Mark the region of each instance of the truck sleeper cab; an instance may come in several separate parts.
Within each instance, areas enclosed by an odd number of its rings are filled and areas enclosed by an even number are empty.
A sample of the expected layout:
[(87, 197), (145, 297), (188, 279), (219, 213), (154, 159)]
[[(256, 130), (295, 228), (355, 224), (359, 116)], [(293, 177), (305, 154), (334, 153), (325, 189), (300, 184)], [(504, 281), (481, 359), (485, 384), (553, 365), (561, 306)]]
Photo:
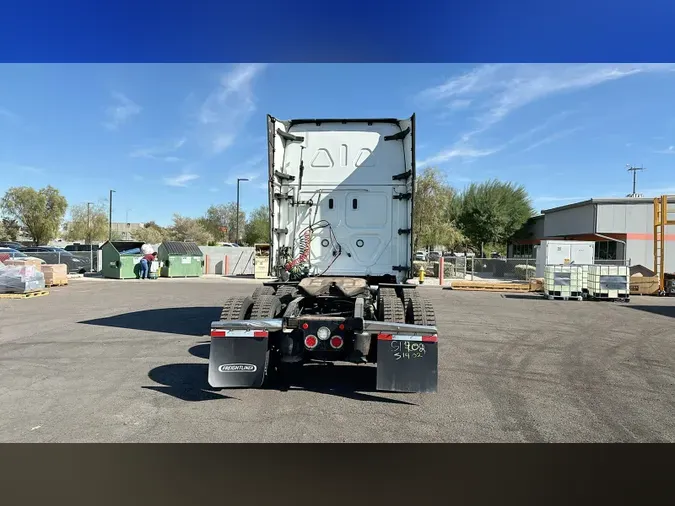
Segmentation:
[(209, 360), (209, 383), (215, 387), (258, 387), (288, 367), (314, 361), (348, 361), (356, 364), (377, 363), (377, 389), (408, 392), (434, 392), (437, 387), (437, 331), (433, 307), (412, 285), (406, 284), (412, 263), (412, 219), (415, 172), (415, 115), (408, 119), (321, 119), (281, 121), (267, 117), (268, 145), (270, 230), (270, 274), (275, 280), (258, 286), (251, 296), (226, 299), (220, 320), (211, 324), (211, 350)]

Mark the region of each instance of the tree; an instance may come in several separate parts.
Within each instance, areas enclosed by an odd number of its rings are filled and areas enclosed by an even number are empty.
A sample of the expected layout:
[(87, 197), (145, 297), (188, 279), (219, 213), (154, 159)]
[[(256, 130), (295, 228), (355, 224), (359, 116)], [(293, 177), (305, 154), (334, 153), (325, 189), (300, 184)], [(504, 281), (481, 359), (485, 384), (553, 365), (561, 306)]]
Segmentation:
[(173, 224), (170, 228), (170, 236), (172, 240), (186, 242), (194, 242), (200, 245), (205, 245), (212, 240), (211, 234), (205, 229), (199, 219), (184, 217), (178, 214), (174, 214), (173, 219)]
[[(236, 203), (231, 203), (225, 204), (213, 205), (208, 208), (204, 217), (200, 219), (201, 224), (212, 236), (216, 240), (220, 241), (237, 242), (236, 231), (237, 233), (236, 213), (237, 215)], [(246, 225), (246, 215), (240, 208), (239, 215), (239, 231), (240, 235), (243, 233)]]
[(21, 228), (17, 220), (9, 218), (3, 218), (0, 223), (0, 240), (7, 241), (16, 241), (20, 232)]
[(516, 185), (510, 182), (501, 182), (497, 180), (490, 180), (479, 184), (473, 183), (466, 188), (462, 195), (458, 221), (464, 233), (469, 239), (475, 248), (480, 248), (483, 256), (482, 246), (486, 243), (505, 243), (534, 213), (528, 194), (522, 185)]
[(44, 244), (56, 237), (68, 205), (66, 199), (54, 187), (48, 186), (39, 190), (29, 187), (13, 187), (8, 190), (0, 203), (0, 207), (9, 218), (15, 220), (24, 227), (36, 245)]
[(74, 241), (84, 239), (86, 244), (90, 244), (94, 241), (103, 241), (108, 239), (109, 231), (109, 221), (106, 207), (104, 203), (89, 205), (85, 203), (73, 206), (70, 211), (71, 219), (65, 237), (67, 240)]
[(169, 231), (163, 227), (159, 226), (153, 221), (145, 223), (143, 228), (134, 231), (133, 236), (135, 240), (150, 244), (158, 244), (168, 239), (169, 237)]
[(261, 206), (252, 212), (245, 226), (244, 239), (244, 243), (250, 246), (256, 243), (270, 243), (269, 216), (268, 206)]
[(437, 169), (428, 168), (416, 180), (413, 221), (415, 249), (441, 245), (449, 249), (454, 249), (463, 244), (465, 240), (456, 223), (457, 207), (457, 196), (455, 190), (445, 182), (443, 175)]

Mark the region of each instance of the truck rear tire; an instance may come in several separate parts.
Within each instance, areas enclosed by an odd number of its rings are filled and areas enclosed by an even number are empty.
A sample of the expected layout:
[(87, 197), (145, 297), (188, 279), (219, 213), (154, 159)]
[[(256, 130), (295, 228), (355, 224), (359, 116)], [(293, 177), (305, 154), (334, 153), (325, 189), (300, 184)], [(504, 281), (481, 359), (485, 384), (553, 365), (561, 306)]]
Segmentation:
[(299, 292), (296, 286), (288, 285), (281, 285), (277, 290), (275, 296), (279, 298), (282, 304), (286, 305), (298, 296)]
[(378, 297), (398, 297), (397, 293), (395, 288), (388, 287), (378, 288)]
[(274, 318), (281, 313), (281, 301), (274, 295), (260, 295), (254, 302), (251, 310), (250, 317), (251, 320), (260, 319)]
[(430, 301), (420, 296), (412, 297), (407, 300), (406, 315), (406, 323), (411, 324), (436, 326), (436, 321), (435, 312), (433, 306)]
[(247, 296), (236, 296), (226, 299), (221, 312), (220, 320), (247, 320), (254, 302), (252, 298)]
[(396, 323), (405, 323), (406, 317), (404, 307), (402, 301), (397, 297), (380, 297), (378, 307), (379, 317), (380, 321)]
[(275, 288), (272, 286), (261, 285), (255, 289), (251, 297), (254, 300), (263, 295), (274, 295), (275, 293)]

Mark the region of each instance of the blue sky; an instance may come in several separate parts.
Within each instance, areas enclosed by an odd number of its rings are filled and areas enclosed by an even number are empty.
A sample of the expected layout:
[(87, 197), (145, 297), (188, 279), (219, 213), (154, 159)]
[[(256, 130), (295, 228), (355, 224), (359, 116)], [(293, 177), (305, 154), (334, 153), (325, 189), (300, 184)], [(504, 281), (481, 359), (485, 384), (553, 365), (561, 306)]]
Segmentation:
[(252, 179), (241, 186), (241, 206), (248, 211), (266, 202), (265, 181), (266, 170), (265, 115), (269, 113), (281, 119), (297, 117), (407, 117), (414, 111), (417, 115), (418, 167), (436, 166), (446, 174), (449, 182), (460, 189), (470, 182), (494, 178), (525, 184), (538, 210), (590, 197), (625, 196), (632, 188), (625, 164), (644, 165), (648, 170), (639, 174), (638, 191), (648, 196), (675, 191), (675, 112), (671, 106), (675, 93), (675, 64), (528, 64), (468, 65), (438, 64), (138, 64), (0, 65), (0, 193), (15, 185), (57, 186), (72, 204), (105, 199), (110, 188), (115, 189), (114, 221), (150, 221), (169, 224), (174, 211), (189, 216), (201, 216), (209, 205), (234, 201), (236, 176)]

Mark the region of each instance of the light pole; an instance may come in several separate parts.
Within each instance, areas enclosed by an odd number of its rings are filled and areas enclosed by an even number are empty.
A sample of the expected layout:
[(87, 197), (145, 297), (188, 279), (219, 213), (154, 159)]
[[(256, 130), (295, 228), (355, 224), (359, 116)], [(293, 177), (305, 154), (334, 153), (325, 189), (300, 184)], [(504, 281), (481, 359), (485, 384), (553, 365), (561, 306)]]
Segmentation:
[(237, 191), (236, 214), (235, 219), (236, 227), (235, 225), (236, 233), (236, 242), (238, 245), (239, 241), (239, 210), (240, 182), (244, 181), (248, 181), (250, 179), (244, 178), (237, 178)]
[(91, 202), (87, 202), (87, 234), (86, 241), (87, 239), (87, 244), (91, 244), (91, 231), (90, 212), (90, 208), (93, 203)]
[(129, 210), (130, 211), (134, 209), (127, 208), (126, 211), (126, 222), (125, 220), (126, 226), (126, 239), (129, 240), (131, 239), (130, 232), (129, 214)]
[(113, 206), (112, 202), (113, 194), (116, 191), (112, 189), (110, 190), (109, 199), (109, 241), (113, 240), (112, 239), (112, 210)]
[(91, 231), (90, 212), (90, 208), (93, 203), (91, 202), (87, 202), (87, 241), (89, 245), (90, 249), (90, 271), (93, 271), (93, 251), (91, 237)]

